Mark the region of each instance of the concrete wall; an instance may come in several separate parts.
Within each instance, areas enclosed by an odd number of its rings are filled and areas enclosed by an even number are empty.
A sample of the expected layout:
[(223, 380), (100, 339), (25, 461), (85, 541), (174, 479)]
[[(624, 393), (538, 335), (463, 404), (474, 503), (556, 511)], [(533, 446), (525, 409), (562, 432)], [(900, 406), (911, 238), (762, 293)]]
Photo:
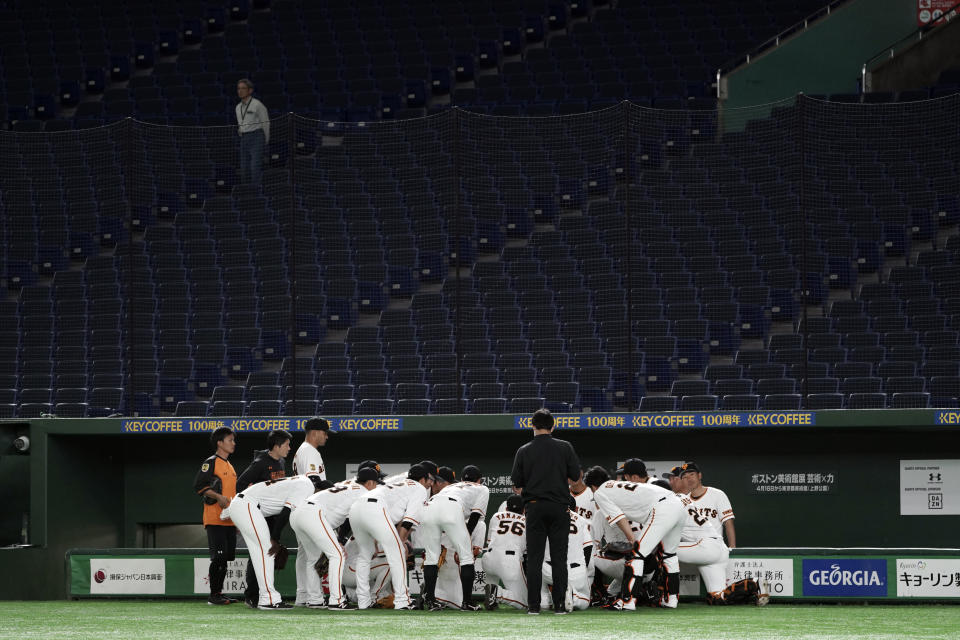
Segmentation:
[(948, 68), (960, 66), (960, 19), (955, 19), (925, 36), (876, 66), (872, 71), (868, 71), (868, 91), (896, 91), (923, 88), (935, 84), (941, 71)]

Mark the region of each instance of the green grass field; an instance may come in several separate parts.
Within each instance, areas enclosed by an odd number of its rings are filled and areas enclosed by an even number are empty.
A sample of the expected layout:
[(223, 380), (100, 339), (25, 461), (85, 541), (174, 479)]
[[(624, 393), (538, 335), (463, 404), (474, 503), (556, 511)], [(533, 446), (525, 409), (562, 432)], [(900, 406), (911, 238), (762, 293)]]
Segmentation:
[(10, 602), (0, 602), (0, 638), (40, 638), (205, 639), (279, 639), (298, 638), (361, 640), (443, 639), (582, 638), (604, 638), (629, 640), (774, 639), (888, 638), (894, 640), (938, 638), (960, 638), (960, 605), (771, 605), (763, 608), (745, 607), (714, 608), (701, 604), (683, 604), (675, 611), (648, 609), (627, 613), (590, 610), (560, 617), (548, 612), (536, 617), (510, 610), (471, 613), (445, 612), (438, 613), (379, 611), (330, 612), (299, 609), (287, 612), (254, 611), (242, 605), (211, 608), (201, 601), (102, 601)]

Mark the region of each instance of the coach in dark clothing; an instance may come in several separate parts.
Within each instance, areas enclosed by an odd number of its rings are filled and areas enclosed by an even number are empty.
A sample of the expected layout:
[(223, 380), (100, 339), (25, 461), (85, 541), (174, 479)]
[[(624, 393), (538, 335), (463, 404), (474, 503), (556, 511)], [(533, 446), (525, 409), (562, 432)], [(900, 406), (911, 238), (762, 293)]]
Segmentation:
[(554, 612), (566, 613), (564, 601), (567, 587), (567, 556), (569, 521), (568, 509), (570, 498), (569, 481), (576, 481), (580, 474), (580, 464), (571, 443), (551, 437), (555, 419), (547, 409), (540, 409), (532, 415), (533, 440), (519, 448), (516, 454), (511, 477), (515, 488), (520, 489), (525, 506), (527, 558), (528, 613), (537, 614), (540, 610), (540, 594), (546, 540), (550, 541), (553, 590)]

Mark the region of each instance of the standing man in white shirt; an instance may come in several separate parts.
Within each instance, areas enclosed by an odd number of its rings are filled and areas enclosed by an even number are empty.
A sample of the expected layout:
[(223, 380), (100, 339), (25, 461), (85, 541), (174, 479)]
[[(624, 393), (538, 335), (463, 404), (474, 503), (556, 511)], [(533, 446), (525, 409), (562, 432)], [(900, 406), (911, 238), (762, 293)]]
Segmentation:
[[(317, 448), (325, 446), (330, 433), (330, 426), (327, 420), (319, 417), (315, 417), (306, 421), (303, 426), (305, 434), (305, 439), (296, 452), (293, 462), (293, 475), (302, 475), (315, 476), (322, 480), (327, 480), (323, 459)], [(296, 558), (297, 589), (296, 606), (308, 606), (308, 592), (307, 577), (312, 577), (308, 569), (307, 554), (298, 551)], [(298, 547), (301, 551), (304, 547), (298, 535)]]
[(293, 475), (318, 475), (321, 479), (326, 481), (327, 477), (323, 459), (318, 449), (325, 446), (331, 432), (329, 423), (325, 418), (315, 417), (306, 421), (303, 426), (305, 439), (296, 452), (293, 462)]
[(264, 104), (252, 95), (254, 88), (252, 81), (246, 78), (241, 78), (237, 84), (237, 94), (240, 101), (235, 108), (237, 122), (240, 139), (240, 179), (242, 183), (250, 183), (259, 184), (262, 176), (263, 155), (270, 138), (270, 127), (268, 111)]

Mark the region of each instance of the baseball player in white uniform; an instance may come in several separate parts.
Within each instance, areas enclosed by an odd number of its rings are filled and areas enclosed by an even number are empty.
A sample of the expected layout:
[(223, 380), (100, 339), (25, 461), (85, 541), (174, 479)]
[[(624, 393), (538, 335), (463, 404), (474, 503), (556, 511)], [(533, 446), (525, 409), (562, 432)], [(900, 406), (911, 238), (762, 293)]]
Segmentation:
[[(380, 602), (389, 602), (389, 606), (393, 607), (392, 586), (389, 565), (385, 555), (378, 545), (375, 545), (376, 549), (374, 556), (371, 561), (368, 582), (371, 595), (371, 599), (374, 603), (373, 607), (380, 606)], [(344, 593), (346, 598), (356, 601), (356, 571), (359, 554), (359, 546), (355, 538), (351, 536), (343, 546), (346, 557), (346, 569), (343, 576)]]
[[(446, 551), (444, 555), (445, 561), (440, 563), (436, 589), (436, 601), (448, 608), (460, 610), (464, 608), (464, 589), (461, 578), (461, 566), (459, 554), (452, 551), (453, 545), (449, 537), (444, 533), (441, 537), (441, 543)], [(476, 526), (471, 534), (471, 543), (475, 553), (483, 548), (486, 532), (486, 525), (482, 519)], [(482, 559), (474, 556), (473, 565), (475, 569), (474, 581), (478, 572), (483, 570)], [(479, 607), (470, 606), (464, 610), (471, 610), (479, 609)], [(472, 591), (472, 585), (468, 591)], [(470, 604), (469, 598), (466, 602)]]
[[(598, 571), (611, 580), (607, 588), (608, 596), (617, 597), (620, 593), (625, 564), (623, 557), (609, 558), (603, 555), (602, 548), (604, 543), (619, 541), (627, 542), (627, 538), (618, 526), (609, 524), (594, 502), (594, 515), (591, 523), (593, 535), (596, 541), (594, 548), (594, 557), (589, 568), (593, 576)], [(640, 524), (628, 520), (628, 525), (635, 538), (639, 537), (641, 529)]]
[[(236, 496), (220, 516), (221, 520), (231, 519), (245, 540), (257, 579), (260, 586), (258, 608), (269, 610), (284, 610), (292, 608), (290, 604), (283, 602), (280, 593), (274, 588), (274, 555), (279, 546), (279, 533), (286, 524), (292, 511), (296, 510), (298, 504), (316, 491), (320, 478), (313, 476), (295, 476), (258, 483), (250, 486)], [(265, 517), (278, 516), (272, 532), (265, 519)]]
[[(616, 472), (625, 479), (621, 481), (609, 481), (604, 478), (606, 471), (598, 466), (591, 469), (584, 481), (593, 488), (595, 501), (609, 524), (618, 526), (629, 541), (635, 545), (635, 552), (639, 557), (627, 561), (625, 592), (629, 594), (617, 608), (628, 609), (636, 608), (633, 595), (638, 587), (637, 574), (650, 578), (656, 569), (655, 551), (661, 543), (663, 547), (664, 566), (667, 572), (667, 594), (660, 605), (674, 609), (678, 604), (679, 584), (679, 562), (676, 555), (685, 518), (685, 512), (679, 498), (669, 490), (647, 482), (646, 466), (641, 460), (632, 457)], [(627, 521), (643, 522), (641, 536), (635, 537)]]
[(423, 507), (428, 497), (432, 479), (423, 467), (414, 464), (405, 480), (379, 486), (352, 505), (349, 516), (354, 535), (359, 546), (356, 575), (358, 607), (365, 610), (373, 605), (370, 590), (369, 578), (371, 561), (374, 556), (376, 542), (383, 549), (389, 563), (394, 592), (394, 609), (412, 609), (406, 581), (405, 542), (411, 528), (420, 524)]
[[(565, 597), (565, 609), (569, 611), (586, 609), (590, 605), (591, 583), (588, 578), (588, 566), (591, 562), (594, 541), (590, 523), (586, 518), (577, 513), (575, 500), (571, 498), (570, 526), (568, 548), (568, 585)], [(542, 570), (543, 580), (541, 592), (541, 608), (547, 608), (552, 600), (546, 585), (553, 585), (549, 546), (549, 541)]]
[(328, 558), (328, 582), (330, 593), (329, 608), (333, 610), (345, 610), (350, 608), (342, 592), (343, 575), (346, 565), (346, 555), (338, 540), (336, 530), (346, 521), (351, 505), (379, 483), (379, 474), (375, 469), (365, 468), (358, 471), (356, 481), (345, 481), (310, 496), (291, 514), (290, 523), (302, 545), (306, 560), (305, 564), (309, 569), (304, 577), (308, 592), (307, 606), (311, 608), (324, 608), (322, 582), (313, 567), (322, 554)]
[(726, 568), (729, 558), (729, 551), (716, 531), (709, 521), (701, 517), (692, 500), (686, 495), (681, 495), (680, 499), (686, 512), (685, 524), (681, 533), (681, 541), (678, 547), (678, 558), (680, 562), (697, 566), (704, 583), (708, 598), (722, 599), (726, 581)]
[[(315, 417), (304, 422), (305, 440), (296, 451), (293, 462), (293, 475), (317, 475), (323, 480), (327, 479), (324, 463), (318, 448), (325, 446), (331, 432), (329, 423), (326, 419)], [(310, 599), (306, 582), (307, 577), (316, 572), (307, 563), (307, 554), (298, 552), (296, 558), (297, 594), (295, 606), (310, 606)], [(304, 545), (298, 536), (298, 548), (303, 549)]]
[(438, 564), (442, 548), (441, 535), (446, 534), (459, 561), (461, 583), (463, 594), (461, 608), (468, 610), (476, 610), (480, 607), (471, 604), (472, 588), (475, 575), (473, 546), (471, 536), (477, 524), (485, 515), (489, 498), (489, 489), (480, 483), (482, 475), (477, 466), (469, 465), (463, 469), (462, 482), (457, 482), (453, 470), (448, 467), (441, 467), (438, 471), (440, 477), (435, 484), (441, 488), (428, 502), (423, 512), (423, 518), (420, 528), (420, 541), (425, 550), (424, 569), (424, 609), (437, 610), (444, 608), (442, 604), (436, 602), (436, 587), (439, 569)]
[(729, 549), (736, 548), (736, 538), (734, 524), (734, 514), (729, 499), (722, 490), (702, 485), (702, 474), (695, 462), (686, 462), (680, 469), (680, 477), (683, 484), (684, 492), (688, 494), (700, 518), (705, 519), (714, 527), (721, 538), (726, 534), (726, 544)]
[(492, 516), (488, 532), (488, 541), (482, 561), (487, 585), (485, 589), (485, 605), (488, 610), (494, 610), (501, 602), (515, 609), (527, 609), (527, 585), (523, 567), (523, 557), (526, 549), (525, 522), (522, 498), (518, 495), (512, 495), (503, 503), (506, 507)]

